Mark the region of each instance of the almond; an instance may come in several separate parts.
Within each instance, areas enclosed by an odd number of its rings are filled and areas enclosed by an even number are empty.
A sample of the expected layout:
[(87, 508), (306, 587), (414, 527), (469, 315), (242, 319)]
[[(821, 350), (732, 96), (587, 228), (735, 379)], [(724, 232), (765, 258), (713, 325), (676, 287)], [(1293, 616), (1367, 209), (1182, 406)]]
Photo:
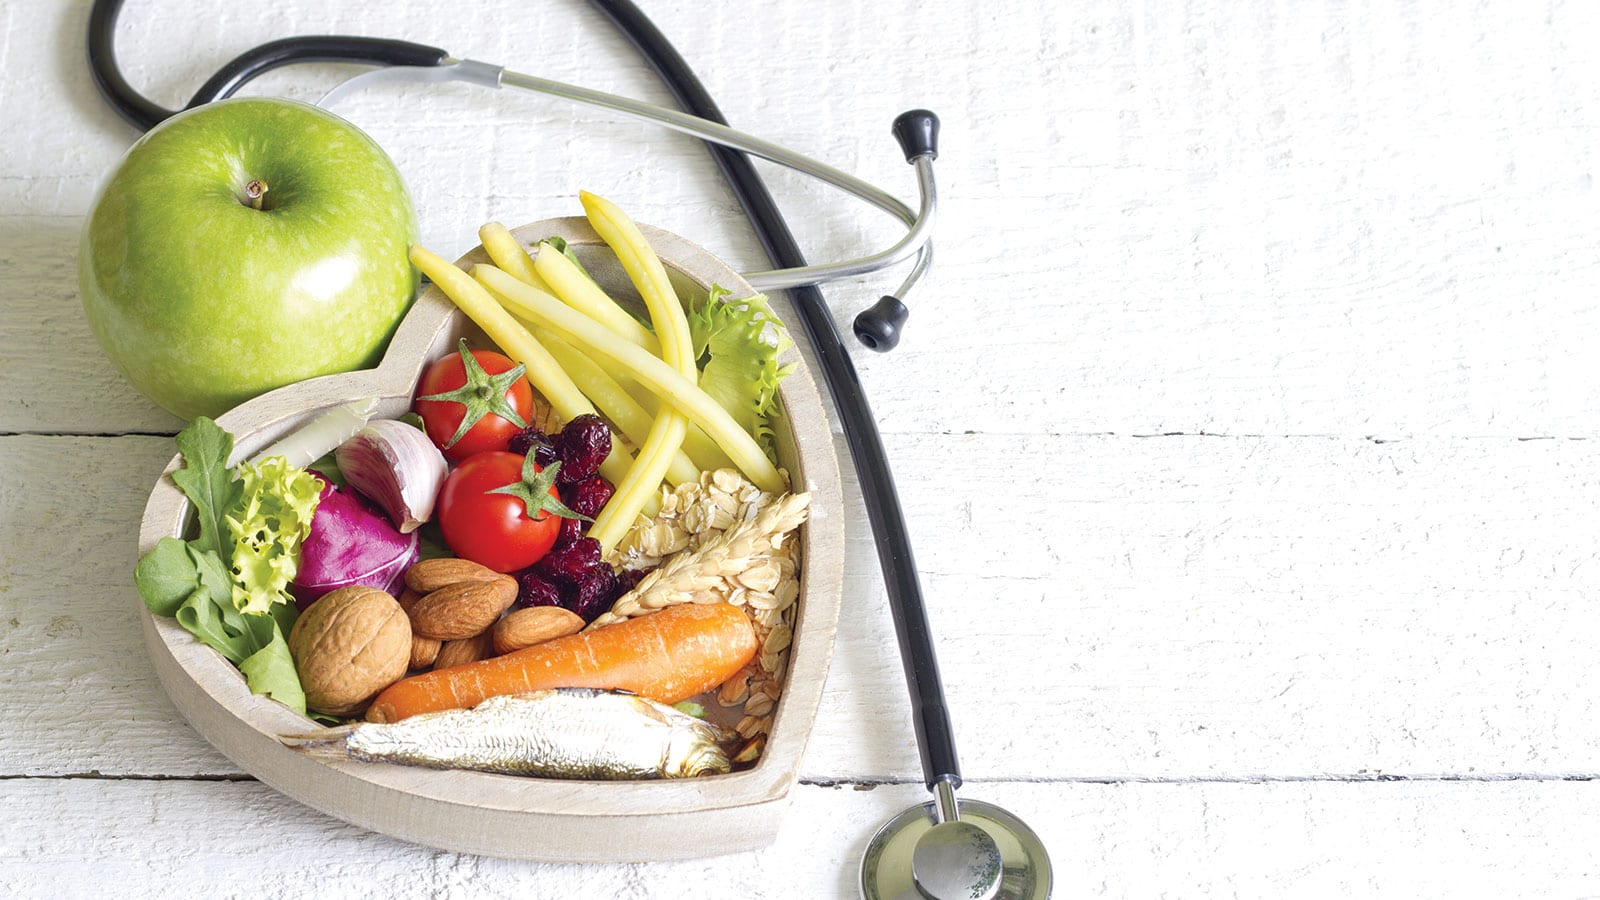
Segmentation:
[(479, 661), (493, 656), (493, 646), (491, 632), (486, 631), (474, 637), (444, 642), (434, 662), (434, 671)]
[[(425, 669), (432, 665), (441, 648), (441, 641), (424, 637), (415, 633), (413, 629), (408, 668), (412, 670)], [(398, 599), (399, 604), (409, 617), (412, 608), (422, 595), (407, 586)]]
[(408, 666), (408, 670), (422, 670), (434, 665), (442, 649), (442, 642), (435, 639), (421, 637), (413, 634)]
[(515, 610), (500, 620), (492, 629), (493, 648), (496, 655), (501, 655), (561, 637), (577, 633), (584, 627), (583, 618), (570, 611), (556, 606), (539, 606)]
[(404, 575), (407, 587), (422, 596), (452, 584), (471, 581), (492, 581), (503, 576), (499, 573), (480, 564), (464, 559), (452, 557), (441, 557), (421, 561), (411, 566)]
[(497, 575), (493, 581), (465, 581), (449, 584), (424, 595), (413, 605), (410, 614), (413, 631), (425, 637), (448, 641), (477, 636), (490, 628), (516, 598), (518, 587), (517, 581), (509, 576)]

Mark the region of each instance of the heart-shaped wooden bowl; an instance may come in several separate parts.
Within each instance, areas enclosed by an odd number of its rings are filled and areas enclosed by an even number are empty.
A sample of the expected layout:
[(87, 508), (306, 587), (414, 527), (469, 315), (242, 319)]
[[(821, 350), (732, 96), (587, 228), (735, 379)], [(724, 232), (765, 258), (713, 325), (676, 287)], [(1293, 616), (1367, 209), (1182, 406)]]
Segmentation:
[[(801, 532), (801, 594), (789, 669), (767, 747), (755, 767), (728, 775), (668, 781), (626, 782), (563, 781), (366, 763), (317, 761), (281, 745), (277, 736), (308, 731), (315, 724), (276, 702), (251, 694), (238, 670), (171, 620), (156, 617), (140, 606), (147, 646), (160, 680), (180, 712), (205, 738), (246, 771), (287, 796), (360, 827), (436, 848), (502, 857), (558, 861), (635, 861), (698, 857), (754, 849), (773, 841), (816, 713), (835, 637), (842, 584), (843, 532), (839, 475), (826, 416), (813, 378), (797, 352), (789, 351), (797, 369), (780, 386), (785, 417), (776, 430), (778, 453), (796, 488), (812, 492), (809, 517)], [(355, 400), (378, 398), (377, 416), (394, 418), (407, 410), (425, 364), (451, 351), (462, 334), (487, 347), (480, 331), (432, 285), (415, 302), (376, 369), (313, 379), (270, 392), (221, 416), (218, 422), (236, 436), (235, 463), (327, 409)], [(754, 293), (737, 273), (700, 247), (669, 233), (646, 227), (644, 233), (663, 260), (681, 297), (704, 296), (714, 282), (738, 297)], [(622, 303), (638, 297), (611, 253), (581, 217), (536, 222), (513, 231), (526, 248), (553, 234), (566, 238), (592, 275)], [(180, 461), (175, 457), (150, 495), (140, 533), (141, 555), (164, 536), (184, 536), (192, 511), (169, 477)], [(457, 262), (464, 266), (489, 261), (481, 246)]]

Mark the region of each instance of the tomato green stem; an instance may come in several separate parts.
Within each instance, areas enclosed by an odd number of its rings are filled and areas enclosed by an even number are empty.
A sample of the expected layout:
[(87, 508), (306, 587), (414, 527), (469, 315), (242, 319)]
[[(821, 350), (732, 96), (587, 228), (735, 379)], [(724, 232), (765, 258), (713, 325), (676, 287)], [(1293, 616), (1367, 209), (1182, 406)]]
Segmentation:
[(504, 394), (525, 373), (525, 366), (520, 363), (511, 369), (491, 377), (469, 350), (464, 337), (458, 343), (458, 351), (462, 359), (465, 382), (461, 387), (451, 391), (419, 397), (418, 400), (461, 403), (464, 409), (460, 425), (444, 447), (452, 447), (487, 414), (493, 413), (521, 428), (527, 425)]
[(550, 490), (555, 483), (561, 465), (559, 461), (540, 469), (534, 459), (535, 454), (530, 452), (526, 455), (521, 472), (521, 480), (486, 492), (510, 495), (523, 501), (527, 517), (534, 521), (541, 521), (546, 511), (565, 518), (573, 518), (588, 522), (593, 520), (572, 510), (551, 495)]

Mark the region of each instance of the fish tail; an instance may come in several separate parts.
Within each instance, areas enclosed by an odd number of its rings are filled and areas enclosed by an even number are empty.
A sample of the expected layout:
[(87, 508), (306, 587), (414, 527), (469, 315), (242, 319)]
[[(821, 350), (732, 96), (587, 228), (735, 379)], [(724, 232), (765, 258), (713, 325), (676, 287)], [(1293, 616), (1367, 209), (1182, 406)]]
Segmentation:
[(304, 734), (288, 735), (280, 735), (279, 739), (281, 743), (314, 758), (329, 759), (346, 759), (350, 756), (347, 746), (348, 738), (355, 732), (356, 724), (347, 724), (340, 726), (327, 728)]

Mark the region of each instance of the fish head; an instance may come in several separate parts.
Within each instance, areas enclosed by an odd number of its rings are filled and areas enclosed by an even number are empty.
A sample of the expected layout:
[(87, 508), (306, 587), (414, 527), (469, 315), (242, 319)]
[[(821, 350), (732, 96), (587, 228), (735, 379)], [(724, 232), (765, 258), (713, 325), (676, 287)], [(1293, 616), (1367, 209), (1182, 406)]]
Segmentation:
[(703, 775), (726, 774), (732, 770), (728, 755), (717, 742), (720, 732), (715, 726), (696, 720), (691, 724), (674, 727), (661, 768), (666, 777), (691, 777)]

